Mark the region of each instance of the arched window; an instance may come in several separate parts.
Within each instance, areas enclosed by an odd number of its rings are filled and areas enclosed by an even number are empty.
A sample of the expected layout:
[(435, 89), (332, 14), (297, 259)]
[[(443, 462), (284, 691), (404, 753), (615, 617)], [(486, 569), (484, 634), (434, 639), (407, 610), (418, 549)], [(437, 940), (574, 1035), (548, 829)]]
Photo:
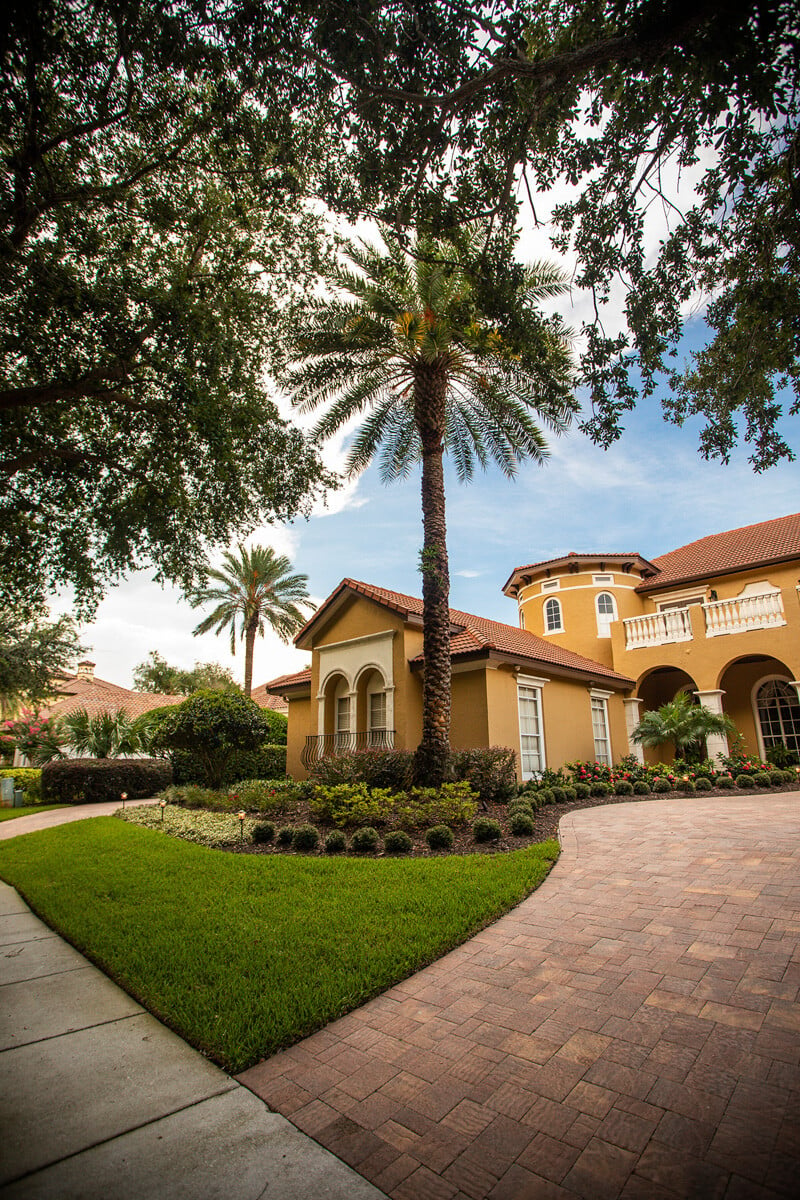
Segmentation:
[(544, 608), (544, 615), (545, 619), (544, 624), (546, 633), (563, 632), (563, 626), (561, 605), (559, 600), (551, 597), (546, 602)]
[(599, 637), (610, 637), (610, 626), (617, 618), (617, 613), (615, 600), (612, 594), (607, 592), (602, 592), (597, 595), (596, 600), (597, 628)]
[(758, 689), (756, 700), (756, 708), (763, 745), (765, 751), (772, 746), (782, 744), (793, 750), (800, 751), (800, 701), (794, 688), (783, 680), (773, 679), (765, 682)]

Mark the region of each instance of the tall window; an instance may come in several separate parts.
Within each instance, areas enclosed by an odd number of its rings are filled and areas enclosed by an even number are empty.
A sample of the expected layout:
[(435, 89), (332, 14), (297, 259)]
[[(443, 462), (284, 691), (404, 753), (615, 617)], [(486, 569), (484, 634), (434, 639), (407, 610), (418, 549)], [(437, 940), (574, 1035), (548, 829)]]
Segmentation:
[(596, 598), (597, 628), (599, 637), (611, 637), (610, 624), (617, 619), (616, 606), (613, 594), (606, 592), (600, 592)]
[(541, 705), (541, 687), (519, 681), (518, 686), (518, 701), (520, 736), (521, 769), (523, 779), (531, 779), (545, 768)]
[(607, 700), (605, 695), (593, 694), (591, 698), (591, 710), (594, 745), (595, 761), (611, 766), (611, 751), (608, 719)]
[(350, 696), (345, 696), (337, 698), (336, 705), (336, 744), (337, 748), (348, 748), (350, 740)]
[(774, 745), (783, 744), (791, 749), (800, 751), (800, 704), (796, 690), (783, 680), (769, 680), (758, 689), (756, 705), (760, 729), (765, 750)]
[(373, 747), (383, 746), (386, 742), (387, 718), (387, 700), (386, 691), (369, 693), (369, 745)]
[(550, 633), (559, 632), (563, 632), (563, 626), (561, 605), (558, 599), (551, 597), (546, 602), (544, 607), (545, 625), (545, 632)]

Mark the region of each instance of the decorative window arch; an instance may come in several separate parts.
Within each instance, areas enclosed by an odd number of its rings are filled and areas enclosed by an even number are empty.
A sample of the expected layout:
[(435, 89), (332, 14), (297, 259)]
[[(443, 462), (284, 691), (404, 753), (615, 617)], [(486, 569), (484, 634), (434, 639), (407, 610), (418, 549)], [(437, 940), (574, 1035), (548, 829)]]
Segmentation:
[(763, 754), (772, 746), (782, 744), (793, 750), (800, 751), (800, 702), (795, 687), (783, 678), (774, 677), (761, 681), (754, 690), (754, 706), (757, 729)]
[(598, 637), (607, 638), (611, 636), (610, 627), (613, 622), (617, 620), (617, 608), (615, 599), (612, 593), (603, 591), (596, 596), (595, 602), (597, 621)]
[(549, 597), (545, 603), (544, 608), (544, 630), (545, 634), (560, 632), (564, 631), (561, 602), (554, 597)]

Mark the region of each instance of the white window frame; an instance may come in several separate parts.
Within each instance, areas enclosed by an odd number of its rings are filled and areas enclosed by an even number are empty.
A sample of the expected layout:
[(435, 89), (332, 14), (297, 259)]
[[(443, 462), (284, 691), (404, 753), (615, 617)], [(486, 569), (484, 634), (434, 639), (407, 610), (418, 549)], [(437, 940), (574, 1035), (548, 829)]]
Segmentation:
[(614, 580), (613, 574), (610, 573), (592, 574), (592, 582), (594, 585), (605, 586), (613, 586)]
[[(759, 703), (759, 694), (764, 687), (770, 684), (781, 683), (795, 692), (795, 702), (800, 702), (794, 682), (784, 676), (771, 675), (761, 679), (753, 686), (751, 699), (760, 755), (762, 759), (766, 759), (766, 750), (769, 748), (765, 740), (762, 718), (762, 707)], [(781, 738), (788, 747), (794, 748), (793, 743), (797, 736), (794, 730), (787, 730), (784, 724), (784, 714), (778, 709), (778, 722), (780, 729)], [(777, 744), (771, 740), (769, 745)], [(794, 708), (794, 703), (790, 702)]]
[(561, 586), (561, 581), (558, 579), (550, 579), (542, 582), (541, 587), (541, 592), (550, 592), (560, 590)]
[[(616, 599), (610, 591), (605, 590), (598, 593), (595, 599), (595, 607), (598, 637), (603, 638), (610, 638), (611, 634), (610, 625), (618, 619), (618, 613)], [(599, 606), (601, 598), (608, 597), (611, 602), (611, 615), (601, 614)]]
[(350, 743), (351, 725), (351, 713), (352, 709), (351, 696), (347, 694), (336, 698), (335, 723), (335, 743), (337, 748), (347, 747)]
[[(520, 768), (523, 781), (537, 777), (546, 769), (546, 763), (542, 690), (548, 679), (519, 675), (517, 679), (518, 718), (520, 753)], [(533, 716), (536, 728), (531, 732), (523, 731), (523, 722), (531, 719), (528, 713), (523, 713), (522, 701), (532, 702), (535, 710)]]
[[(597, 689), (590, 689), (590, 710), (595, 756), (595, 761), (612, 767), (613, 761), (608, 710), (608, 699), (614, 693)], [(595, 714), (599, 715), (602, 719), (602, 726), (596, 725)], [(598, 738), (598, 729), (601, 735)]]
[[(563, 611), (560, 600), (551, 596), (545, 602), (543, 608), (543, 625), (545, 635), (564, 632)], [(551, 605), (556, 607), (558, 615), (558, 625), (550, 629), (550, 623), (548, 615), (548, 609)]]

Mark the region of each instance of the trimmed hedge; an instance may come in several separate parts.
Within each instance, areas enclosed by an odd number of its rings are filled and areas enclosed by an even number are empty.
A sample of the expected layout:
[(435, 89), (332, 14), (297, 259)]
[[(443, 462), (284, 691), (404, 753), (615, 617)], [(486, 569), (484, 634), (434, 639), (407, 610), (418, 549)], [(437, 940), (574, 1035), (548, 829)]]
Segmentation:
[(42, 799), (41, 784), (41, 768), (18, 768), (0, 768), (0, 778), (13, 778), (15, 788), (24, 790), (24, 804), (29, 805), (40, 803)]
[(45, 802), (76, 804), (116, 801), (121, 803), (121, 796), (124, 791), (129, 799), (140, 799), (154, 796), (172, 783), (172, 766), (164, 759), (117, 759), (76, 759), (60, 760), (45, 764), (42, 769), (42, 797)]

